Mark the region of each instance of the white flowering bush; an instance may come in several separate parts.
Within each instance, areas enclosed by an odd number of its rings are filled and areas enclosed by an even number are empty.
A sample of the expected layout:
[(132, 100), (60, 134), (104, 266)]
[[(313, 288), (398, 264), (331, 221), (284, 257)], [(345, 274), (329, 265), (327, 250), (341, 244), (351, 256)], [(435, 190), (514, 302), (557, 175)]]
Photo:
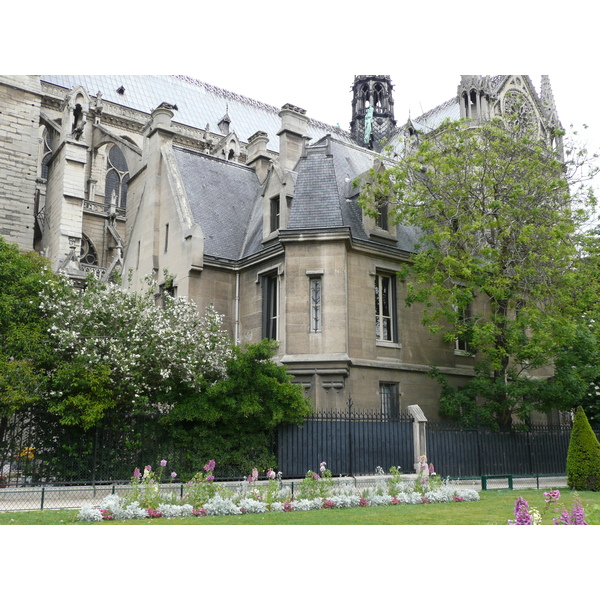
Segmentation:
[[(54, 379), (46, 399), (56, 410), (67, 414), (76, 400), (81, 404), (83, 400), (70, 390), (68, 383), (72, 367), (94, 373), (102, 387), (102, 394), (98, 393), (93, 404), (78, 406), (85, 414), (80, 421), (88, 426), (103, 416), (103, 411), (124, 403), (139, 408), (161, 399), (163, 403), (181, 386), (191, 391), (198, 390), (208, 382), (225, 378), (228, 360), (232, 357), (231, 341), (222, 327), (222, 317), (211, 306), (201, 315), (193, 301), (183, 297), (165, 297), (163, 306), (157, 305), (151, 287), (146, 294), (134, 293), (114, 284), (106, 284), (90, 279), (85, 290), (77, 290), (64, 278), (48, 284), (41, 294), (40, 308), (53, 323), (48, 331), (56, 353), (63, 361), (50, 376)], [(90, 379), (90, 389), (96, 383)]]

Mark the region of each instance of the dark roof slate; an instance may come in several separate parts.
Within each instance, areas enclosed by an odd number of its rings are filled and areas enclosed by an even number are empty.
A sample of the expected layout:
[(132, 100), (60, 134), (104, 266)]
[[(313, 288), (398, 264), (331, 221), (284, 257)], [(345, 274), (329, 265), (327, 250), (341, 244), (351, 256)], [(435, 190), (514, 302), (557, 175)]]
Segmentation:
[(241, 258), (245, 247), (257, 201), (260, 195), (260, 185), (255, 171), (251, 168), (180, 148), (174, 148), (175, 157), (194, 220), (201, 227), (205, 237), (204, 251), (206, 255), (232, 260), (237, 260)]

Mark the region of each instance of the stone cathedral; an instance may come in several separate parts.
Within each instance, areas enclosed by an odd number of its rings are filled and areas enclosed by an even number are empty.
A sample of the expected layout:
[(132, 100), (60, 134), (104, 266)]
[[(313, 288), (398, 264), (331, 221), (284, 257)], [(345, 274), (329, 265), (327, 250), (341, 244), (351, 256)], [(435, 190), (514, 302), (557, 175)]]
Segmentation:
[(448, 100), (416, 118), (394, 115), (393, 83), (387, 75), (356, 76), (351, 88), (352, 117), (348, 131), (311, 119), (305, 110), (290, 103), (278, 108), (185, 76), (55, 76), (0, 76), (0, 235), (26, 250), (37, 250), (79, 283), (90, 273), (103, 280), (132, 271), (134, 287), (149, 273), (155, 278), (157, 295), (185, 295), (196, 301), (200, 309), (212, 303), (225, 317), (225, 326), (237, 344), (255, 343), (266, 337), (279, 341), (278, 361), (285, 365), (318, 409), (345, 409), (351, 398), (354, 408), (379, 409), (391, 417), (417, 403), (429, 420), (438, 420), (438, 384), (426, 375), (434, 363), (458, 385), (473, 373), (473, 358), (457, 344), (442, 341), (422, 326), (419, 308), (404, 306), (405, 289), (395, 275), (414, 250), (417, 232), (400, 224), (392, 225), (383, 212), (377, 220), (363, 214), (352, 181), (381, 163), (384, 144), (400, 149), (436, 129), (445, 118), (485, 119), (516, 110), (551, 144), (554, 129), (561, 128), (548, 77), (542, 77), (539, 94), (528, 76), (461, 76), (456, 89), (441, 94)]

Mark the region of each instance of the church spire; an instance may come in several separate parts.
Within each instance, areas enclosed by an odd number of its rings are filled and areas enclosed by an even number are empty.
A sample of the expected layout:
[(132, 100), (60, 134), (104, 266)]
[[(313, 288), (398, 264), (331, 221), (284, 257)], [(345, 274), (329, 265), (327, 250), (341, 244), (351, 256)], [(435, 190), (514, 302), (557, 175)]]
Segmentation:
[(394, 103), (392, 95), (393, 86), (389, 75), (362, 75), (355, 77), (353, 86), (352, 119), (350, 124), (352, 136), (358, 145), (378, 151), (382, 150), (386, 139), (389, 139), (396, 125), (394, 117)]

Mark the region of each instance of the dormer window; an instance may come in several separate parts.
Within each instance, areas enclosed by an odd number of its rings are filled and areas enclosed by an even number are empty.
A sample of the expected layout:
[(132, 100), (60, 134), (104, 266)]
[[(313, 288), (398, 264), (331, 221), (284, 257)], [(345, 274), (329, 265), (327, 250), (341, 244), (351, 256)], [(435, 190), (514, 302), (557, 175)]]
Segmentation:
[(271, 232), (277, 231), (280, 227), (281, 204), (279, 195), (270, 199), (270, 228)]

